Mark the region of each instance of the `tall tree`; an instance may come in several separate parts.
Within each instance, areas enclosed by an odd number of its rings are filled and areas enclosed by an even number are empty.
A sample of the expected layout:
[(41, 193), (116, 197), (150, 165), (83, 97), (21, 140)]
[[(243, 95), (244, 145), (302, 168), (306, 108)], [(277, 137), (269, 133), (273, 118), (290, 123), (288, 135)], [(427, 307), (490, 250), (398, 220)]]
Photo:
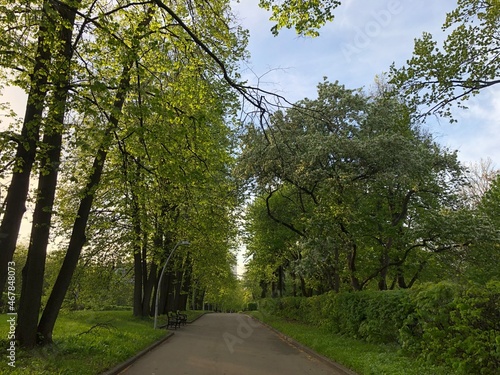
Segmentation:
[[(455, 154), (442, 149), (413, 122), (407, 106), (390, 92), (382, 92), (371, 98), (364, 97), (359, 91), (347, 90), (340, 85), (326, 82), (319, 85), (318, 100), (303, 100), (285, 114), (277, 114), (267, 132), (267, 142), (261, 131), (254, 137), (250, 131), (241, 159), (241, 169), (248, 172), (246, 176), (257, 184), (257, 191), (282, 190), (287, 185), (306, 195), (310, 202), (301, 222), (307, 235), (300, 241), (307, 253), (300, 262), (314, 271), (309, 274), (321, 275), (322, 288), (340, 289), (340, 280), (349, 280), (352, 288), (359, 291), (376, 281), (379, 289), (387, 289), (394, 286), (407, 287), (414, 283), (426, 262), (416, 255), (435, 254), (456, 249), (470, 242), (474, 236), (473, 231), (468, 233), (462, 216), (455, 214), (459, 206), (457, 185), (461, 182), (461, 169)], [(278, 221), (292, 231), (298, 230), (285, 216)], [(447, 219), (449, 228), (443, 225)]]
[[(155, 264), (161, 257), (148, 253), (151, 238), (156, 235), (150, 231), (155, 226), (145, 218), (160, 217), (166, 206), (178, 207), (193, 198), (181, 192), (201, 188), (195, 181), (203, 181), (204, 168), (212, 177), (218, 174), (208, 168), (213, 156), (216, 162), (227, 163), (215, 153), (227, 153), (227, 139), (220, 143), (218, 134), (224, 135), (224, 119), (233, 107), (223, 108), (235, 98), (228, 93), (227, 83), (234, 64), (243, 48), (238, 36), (229, 28), (224, 26), (229, 9), (223, 1), (218, 12), (214, 4), (211, 8), (190, 8), (187, 3), (174, 10), (161, 3), (161, 10), (156, 15), (146, 12), (149, 18), (137, 26), (116, 30), (113, 17), (127, 19), (126, 25), (134, 25), (138, 16), (133, 10), (141, 11), (143, 7), (138, 6), (125, 9), (102, 18), (95, 33), (103, 38), (87, 43), (81, 53), (98, 54), (94, 59), (82, 60), (84, 74), (91, 73), (90, 86), (83, 86), (82, 95), (86, 95), (91, 105), (86, 104), (85, 121), (92, 119), (99, 125), (105, 117), (108, 123), (98, 126), (104, 129), (98, 135), (97, 152), (74, 219), (71, 236), (66, 257), (40, 321), (39, 332), (43, 342), (50, 342), (53, 327), (82, 249), (87, 240), (86, 233), (95, 197), (100, 189), (106, 161), (116, 148), (112, 146), (112, 138), (117, 138), (131, 192), (130, 196), (132, 203), (131, 218), (135, 232), (133, 237), (137, 292), (143, 312), (147, 311), (151, 286), (156, 280)], [(123, 65), (120, 79), (115, 84), (99, 82), (98, 78), (114, 79), (109, 76), (109, 56), (104, 57), (92, 45), (103, 42), (112, 51), (119, 54), (115, 61)], [(105, 86), (117, 87), (114, 99), (110, 98), (109, 93)], [(222, 82), (217, 75), (221, 63), (226, 72)], [(213, 42), (215, 55), (200, 38)], [(183, 21), (175, 12), (190, 14)], [(200, 28), (200, 37), (193, 33), (194, 28)], [(168, 233), (172, 228), (161, 228), (161, 232)], [(184, 212), (177, 210), (173, 213), (178, 216)], [(218, 17), (208, 17), (215, 11)], [(145, 276), (150, 263), (149, 277)], [(164, 242), (171, 244), (173, 238)], [(173, 18), (172, 24), (166, 21)], [(106, 17), (110, 18), (106, 25)]]
[(113, 133), (117, 130), (122, 110), (130, 88), (131, 73), (137, 55), (141, 37), (145, 34), (152, 20), (152, 9), (148, 8), (138, 25), (132, 28), (131, 45), (126, 50), (122, 58), (123, 66), (108, 122), (105, 128), (102, 142), (98, 148), (87, 183), (82, 193), (82, 198), (79, 205), (65, 258), (60, 271), (39, 322), (38, 329), (34, 331), (38, 336), (41, 343), (52, 343), (52, 332), (65, 295), (68, 289), (82, 249), (86, 241), (85, 233), (89, 216), (96, 190), (99, 186), (104, 166), (108, 153)]
[[(34, 2), (26, 5), (28, 9), (17, 3), (7, 2), (1, 5), (5, 15), (0, 18), (4, 30), (9, 30), (2, 37), (0, 44), (2, 60), (2, 68), (21, 72), (20, 81), (23, 74), (27, 74), (26, 83), (22, 85), (28, 92), (28, 99), (20, 136), (12, 138), (17, 142), (17, 148), (12, 176), (5, 201), (5, 209), (0, 226), (0, 289), (3, 291), (7, 277), (7, 265), (12, 259), (16, 246), (28, 194), (32, 169), (35, 162), (36, 154), (46, 97), (49, 89), (48, 82), (51, 75), (51, 62), (53, 50), (58, 47), (55, 43), (59, 18), (55, 1), (45, 0), (42, 4)], [(34, 48), (32, 64), (29, 58), (29, 54)], [(37, 40), (36, 45), (32, 45), (31, 38)], [(35, 32), (31, 31), (33, 22), (35, 26)], [(31, 11), (34, 18), (27, 16)]]
[(23, 281), (19, 309), (18, 328), (15, 335), (21, 344), (27, 347), (33, 347), (36, 343), (36, 336), (44, 276), (44, 268), (50, 229), (60, 161), (65, 116), (71, 73), (70, 65), (73, 53), (72, 36), (74, 24), (78, 2), (69, 6), (62, 4), (56, 4), (58, 18), (53, 20), (57, 25), (61, 46), (60, 51), (53, 53), (52, 64), (57, 66), (58, 74), (53, 76), (52, 83), (53, 87), (47, 119), (45, 121), (43, 142), (44, 148), (41, 153), (40, 173), (30, 241), (27, 260), (23, 273)]

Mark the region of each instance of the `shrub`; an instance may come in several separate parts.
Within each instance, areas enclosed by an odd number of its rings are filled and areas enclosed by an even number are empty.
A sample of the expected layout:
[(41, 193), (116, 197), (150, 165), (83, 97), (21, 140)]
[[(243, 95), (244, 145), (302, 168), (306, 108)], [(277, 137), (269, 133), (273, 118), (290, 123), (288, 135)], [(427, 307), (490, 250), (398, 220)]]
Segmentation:
[(247, 304), (247, 311), (254, 311), (258, 310), (258, 304), (255, 302), (251, 302)]
[(265, 299), (260, 302), (259, 309), (262, 313), (321, 327), (333, 333), (365, 340), (369, 342), (401, 345), (404, 351), (430, 363), (448, 365), (460, 374), (498, 374), (500, 367), (500, 282), (491, 282), (485, 287), (472, 286), (466, 287), (447, 282), (440, 283), (423, 285), (414, 290), (379, 291), (368, 291), (336, 294), (332, 293), (307, 298), (301, 297), (288, 297), (277, 299)]
[(485, 287), (472, 286), (468, 288), (445, 282), (424, 285), (412, 294), (412, 301), (415, 309), (409, 316), (401, 330), (401, 337), (404, 350), (416, 355), (421, 359), (434, 363), (444, 363), (462, 374), (498, 374), (500, 367), (500, 282), (491, 282)]

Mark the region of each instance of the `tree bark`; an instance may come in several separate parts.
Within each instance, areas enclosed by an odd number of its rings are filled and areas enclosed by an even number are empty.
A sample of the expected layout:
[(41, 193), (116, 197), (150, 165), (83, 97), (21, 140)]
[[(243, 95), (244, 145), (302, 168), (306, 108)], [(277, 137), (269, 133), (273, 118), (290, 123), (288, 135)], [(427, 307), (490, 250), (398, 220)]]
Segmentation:
[(157, 274), (158, 268), (156, 263), (152, 262), (150, 270), (149, 276), (145, 285), (144, 284), (144, 289), (142, 305), (142, 316), (146, 317), (147, 316), (151, 315), (150, 305), (155, 284), (157, 283)]
[(140, 210), (137, 194), (136, 196), (133, 186), (131, 186), (132, 206), (132, 217), (134, 236), (133, 254), (134, 260), (134, 286), (133, 309), (134, 316), (142, 316), (143, 306), (142, 307), (143, 299), (143, 287), (146, 283), (145, 279), (147, 278), (147, 270), (142, 266), (145, 261), (143, 257), (143, 249), (141, 249), (141, 241), (140, 243), (141, 233)]
[(142, 259), (140, 250), (137, 245), (133, 247), (135, 247), (133, 256), (134, 258), (134, 279), (133, 312), (134, 316), (141, 316), (142, 312), (142, 306), (141, 308), (142, 300)]
[(95, 194), (100, 182), (107, 155), (112, 132), (118, 127), (119, 120), (118, 116), (121, 112), (130, 86), (130, 74), (133, 63), (129, 63), (123, 69), (114, 104), (114, 110), (110, 118), (108, 126), (106, 130), (104, 140), (99, 149), (93, 163), (89, 180), (84, 190), (84, 198), (81, 199), (66, 255), (59, 273), (39, 323), (38, 330), (41, 344), (47, 344), (52, 342), (52, 332), (65, 296), (68, 289), (82, 249), (86, 241), (85, 233), (89, 217)]
[[(33, 70), (30, 76), (30, 87), (20, 139), (16, 152), (16, 166), (13, 171), (5, 202), (5, 210), (0, 227), (0, 290), (4, 290), (8, 272), (8, 264), (12, 259), (15, 250), (23, 216), (26, 210), (26, 202), (28, 195), (31, 173), (35, 158), (45, 100), (48, 91), (47, 84), (51, 57), (50, 38), (48, 27), (49, 21), (45, 12), (39, 28), (37, 46)], [(46, 7), (53, 7), (52, 1), (46, 0), (42, 6)]]
[(383, 291), (388, 289), (387, 280), (388, 267), (390, 262), (390, 259), (388, 253), (387, 255), (387, 250), (385, 250), (380, 259), (381, 270), (379, 273), (379, 278), (378, 287), (380, 291)]
[(59, 39), (63, 41), (61, 51), (55, 60), (59, 67), (58, 74), (53, 77), (55, 85), (53, 98), (45, 126), (43, 143), (47, 150), (42, 154), (36, 205), (34, 211), (31, 235), (26, 264), (23, 270), (23, 279), (16, 335), (21, 345), (31, 348), (35, 346), (37, 338), (37, 327), (42, 295), (46, 255), (49, 238), (54, 201), (55, 197), (62, 145), (62, 139), (68, 92), (72, 54), (72, 37), (76, 11), (59, 4), (55, 6), (61, 19), (61, 28), (59, 32)]

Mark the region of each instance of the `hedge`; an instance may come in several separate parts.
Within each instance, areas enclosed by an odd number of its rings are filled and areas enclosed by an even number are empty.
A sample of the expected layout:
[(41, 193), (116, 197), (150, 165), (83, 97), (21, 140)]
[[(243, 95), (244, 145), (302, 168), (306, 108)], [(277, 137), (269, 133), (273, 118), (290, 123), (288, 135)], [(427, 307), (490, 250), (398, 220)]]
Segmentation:
[(392, 344), (400, 345), (402, 350), (425, 361), (436, 364), (445, 364), (453, 368), (459, 374), (500, 374), (500, 282), (491, 282), (486, 286), (471, 286), (467, 287), (445, 282), (436, 284), (425, 284), (414, 290), (370, 291), (337, 294), (329, 293), (308, 298), (300, 297), (286, 297), (278, 299), (266, 299), (259, 301), (259, 309), (262, 313), (321, 327), (335, 334), (344, 335), (375, 343)]

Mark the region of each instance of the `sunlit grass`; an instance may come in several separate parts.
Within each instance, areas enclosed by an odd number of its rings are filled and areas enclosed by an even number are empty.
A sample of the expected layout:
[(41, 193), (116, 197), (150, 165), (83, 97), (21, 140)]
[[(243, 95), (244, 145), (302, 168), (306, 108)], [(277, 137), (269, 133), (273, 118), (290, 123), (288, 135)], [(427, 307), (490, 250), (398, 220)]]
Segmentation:
[[(49, 346), (28, 351), (17, 348), (16, 355), (16, 369), (8, 366), (7, 355), (2, 355), (0, 361), (0, 374), (23, 375), (27, 374), (48, 375), (60, 374), (83, 375), (95, 375), (115, 366), (131, 357), (160, 339), (166, 336), (166, 330), (153, 330), (153, 320), (149, 318), (134, 318), (131, 311), (77, 311), (61, 313), (54, 331), (54, 344)], [(2, 349), (7, 348), (7, 339), (8, 327), (6, 315), (0, 315), (0, 345)]]
[(362, 341), (336, 335), (314, 326), (263, 315), (258, 312), (252, 312), (251, 314), (279, 331), (320, 354), (351, 369), (360, 375), (449, 375), (454, 374), (450, 369), (423, 364), (410, 357), (403, 355), (397, 346), (372, 344)]

